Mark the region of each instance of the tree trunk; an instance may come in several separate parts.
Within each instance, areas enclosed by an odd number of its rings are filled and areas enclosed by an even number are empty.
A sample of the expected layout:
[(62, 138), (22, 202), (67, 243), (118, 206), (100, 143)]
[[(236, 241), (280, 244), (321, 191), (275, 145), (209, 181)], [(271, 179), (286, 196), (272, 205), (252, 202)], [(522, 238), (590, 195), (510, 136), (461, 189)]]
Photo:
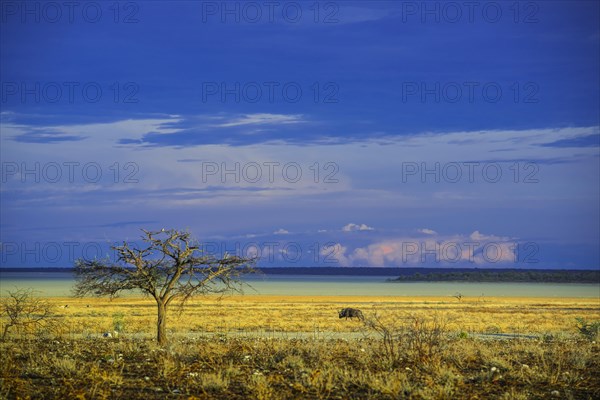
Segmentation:
[(157, 329), (157, 340), (160, 345), (167, 344), (166, 327), (166, 323), (167, 311), (166, 304), (161, 301), (157, 301), (158, 308)]

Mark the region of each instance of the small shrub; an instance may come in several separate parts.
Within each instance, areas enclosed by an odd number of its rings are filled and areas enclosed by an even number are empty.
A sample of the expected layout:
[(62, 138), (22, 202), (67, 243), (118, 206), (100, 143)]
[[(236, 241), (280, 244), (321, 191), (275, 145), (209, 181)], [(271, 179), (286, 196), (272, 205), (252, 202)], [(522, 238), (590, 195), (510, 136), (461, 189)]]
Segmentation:
[(576, 318), (577, 324), (577, 328), (580, 334), (590, 341), (596, 340), (600, 334), (600, 321), (588, 322), (586, 319), (578, 317)]
[(79, 367), (76, 362), (76, 361), (69, 357), (59, 358), (58, 357), (52, 360), (53, 368), (54, 371), (57, 376), (70, 378), (79, 376)]
[(445, 321), (437, 317), (430, 319), (415, 316), (411, 318), (411, 322), (407, 325), (393, 324), (385, 324), (380, 318), (375, 315), (374, 317), (365, 321), (365, 326), (375, 331), (381, 338), (381, 356), (387, 363), (390, 368), (395, 368), (401, 363), (404, 354), (412, 355), (413, 361), (421, 363), (434, 363), (439, 361), (440, 356), (446, 345), (447, 340), (446, 336), (447, 330)]
[(8, 297), (3, 299), (0, 308), (0, 314), (8, 319), (3, 328), (2, 335), (2, 340), (6, 339), (9, 331), (13, 327), (21, 330), (25, 332), (30, 332), (35, 329), (42, 331), (52, 330), (56, 325), (55, 315), (49, 302), (36, 296), (34, 289), (15, 289), (17, 290), (8, 292)]
[(224, 373), (220, 372), (214, 373), (206, 373), (201, 375), (201, 384), (204, 390), (208, 392), (217, 393), (221, 392), (226, 391), (229, 386), (230, 382), (229, 378)]
[(249, 388), (256, 398), (260, 400), (273, 398), (274, 393), (273, 389), (270, 385), (268, 380), (260, 371), (256, 371), (251, 375), (250, 381)]
[(413, 317), (412, 322), (409, 326), (407, 332), (407, 342), (414, 355), (415, 361), (426, 363), (436, 362), (440, 360), (441, 354), (445, 347), (447, 342), (446, 333), (446, 322), (442, 319), (435, 317), (430, 320), (420, 317)]
[(542, 340), (547, 343), (548, 343), (552, 342), (556, 340), (556, 335), (552, 333), (544, 333), (542, 337)]

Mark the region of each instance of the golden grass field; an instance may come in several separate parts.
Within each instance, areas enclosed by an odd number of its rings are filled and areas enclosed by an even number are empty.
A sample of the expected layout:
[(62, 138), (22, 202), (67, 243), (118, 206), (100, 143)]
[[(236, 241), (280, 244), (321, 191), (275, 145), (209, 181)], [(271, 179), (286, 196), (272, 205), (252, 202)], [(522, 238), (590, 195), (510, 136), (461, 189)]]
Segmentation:
[[(337, 310), (347, 306), (359, 308), (368, 316), (376, 313), (385, 321), (401, 320), (415, 316), (428, 317), (435, 315), (445, 318), (449, 331), (532, 333), (538, 334), (575, 333), (575, 317), (597, 319), (600, 315), (600, 300), (575, 298), (556, 299), (548, 298), (489, 298), (458, 301), (448, 297), (422, 297), (416, 298), (381, 296), (365, 297), (341, 296), (277, 296), (238, 295), (222, 298), (197, 298), (187, 304), (181, 314), (176, 306), (172, 307), (169, 316), (168, 329), (174, 333), (252, 331), (303, 332), (325, 331), (330, 332), (350, 332), (360, 330), (361, 324), (338, 319)], [(125, 297), (111, 300), (104, 298), (66, 298), (50, 298), (64, 323), (65, 334), (96, 334), (106, 331), (112, 331), (115, 318), (122, 319), (128, 333), (155, 334), (156, 307), (153, 299)]]
[[(458, 300), (450, 297), (259, 296), (255, 295), (237, 295), (219, 299), (213, 297), (195, 298), (181, 313), (172, 305), (168, 318), (167, 331), (171, 339), (169, 345), (161, 347), (154, 342), (156, 309), (153, 299), (128, 297), (111, 300), (102, 298), (48, 298), (55, 312), (57, 323), (52, 331), (31, 333), (14, 330), (0, 345), (0, 398), (241, 398), (425, 398), (500, 398), (504, 399), (551, 398), (600, 399), (600, 353), (598, 343), (579, 334), (576, 325), (577, 316), (593, 322), (600, 320), (600, 300), (576, 298), (479, 298)], [(345, 306), (362, 309), (368, 323), (338, 318), (337, 311)], [(500, 339), (488, 334), (512, 333), (535, 336)], [(118, 338), (101, 338), (102, 332), (120, 331)]]

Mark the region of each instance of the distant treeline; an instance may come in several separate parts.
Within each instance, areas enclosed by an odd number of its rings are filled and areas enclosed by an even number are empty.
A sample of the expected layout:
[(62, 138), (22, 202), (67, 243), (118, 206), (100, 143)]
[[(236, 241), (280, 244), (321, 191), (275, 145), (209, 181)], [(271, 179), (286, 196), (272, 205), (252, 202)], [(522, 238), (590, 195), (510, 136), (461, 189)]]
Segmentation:
[[(416, 268), (346, 267), (270, 267), (260, 268), (261, 272), (268, 275), (310, 275), (333, 276), (381, 276), (391, 282), (415, 282), (424, 281), (428, 282), (441, 281), (484, 282), (538, 282), (571, 283), (600, 283), (600, 270), (564, 270), (542, 269), (491, 269), (469, 268)], [(3, 272), (55, 272), (70, 273), (74, 271), (70, 268), (8, 268), (0, 268), (0, 277)]]
[(517, 270), (513, 269), (507, 270), (491, 270), (473, 269), (475, 270), (446, 271), (418, 272), (411, 274), (405, 274), (401, 275), (397, 278), (387, 280), (393, 282), (410, 282), (425, 281), (429, 282), (444, 281), (479, 282), (522, 282), (533, 283), (537, 282), (544, 283), (600, 283), (600, 271), (594, 270)]

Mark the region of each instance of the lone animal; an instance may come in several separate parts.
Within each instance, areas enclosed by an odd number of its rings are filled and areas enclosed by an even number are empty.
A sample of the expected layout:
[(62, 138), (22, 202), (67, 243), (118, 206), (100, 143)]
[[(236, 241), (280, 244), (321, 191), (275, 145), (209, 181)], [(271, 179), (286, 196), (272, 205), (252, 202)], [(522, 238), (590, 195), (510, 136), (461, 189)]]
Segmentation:
[(353, 308), (345, 308), (340, 311), (339, 312), (339, 318), (346, 318), (346, 319), (355, 317), (362, 321), (364, 321), (364, 316), (361, 310)]

